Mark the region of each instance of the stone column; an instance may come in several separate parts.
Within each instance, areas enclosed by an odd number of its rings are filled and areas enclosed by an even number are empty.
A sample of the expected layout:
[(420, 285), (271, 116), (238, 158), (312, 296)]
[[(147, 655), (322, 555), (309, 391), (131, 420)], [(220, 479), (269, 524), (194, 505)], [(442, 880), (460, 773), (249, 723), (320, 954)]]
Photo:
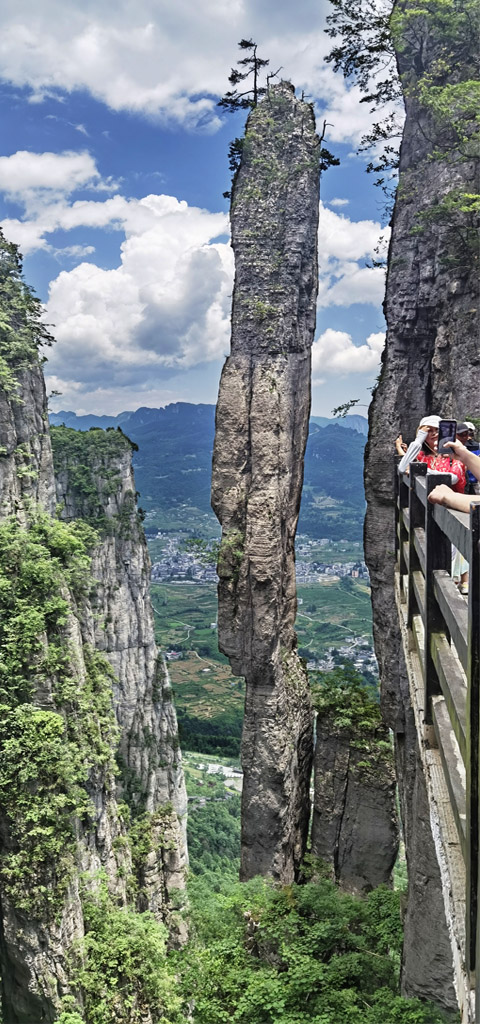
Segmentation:
[(312, 713), (305, 669), (297, 654), (294, 627), (296, 604), (294, 545), (303, 478), (303, 463), (310, 412), (310, 351), (314, 335), (317, 286), (317, 239), (319, 171), (318, 140), (311, 106), (296, 98), (291, 84), (283, 82), (273, 88), (248, 119), (241, 164), (234, 183), (231, 208), (232, 241), (236, 270), (233, 300), (231, 353), (223, 369), (217, 408), (211, 503), (223, 527), (219, 562), (219, 645), (230, 659), (233, 672), (246, 678), (246, 698), (242, 750), (243, 773), (241, 878), (266, 873), (287, 883), (294, 878), (304, 852), (309, 818), (309, 787), (312, 753)]

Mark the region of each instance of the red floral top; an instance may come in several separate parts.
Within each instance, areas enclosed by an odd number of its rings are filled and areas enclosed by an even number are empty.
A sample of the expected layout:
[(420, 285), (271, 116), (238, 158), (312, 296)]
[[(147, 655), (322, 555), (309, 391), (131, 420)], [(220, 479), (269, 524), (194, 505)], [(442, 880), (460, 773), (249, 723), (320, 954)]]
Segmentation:
[(449, 456), (445, 455), (435, 455), (434, 453), (427, 455), (421, 450), (417, 457), (417, 461), (426, 463), (429, 468), (440, 473), (454, 473), (458, 478), (458, 482), (452, 485), (452, 489), (459, 493), (464, 493), (466, 484), (466, 472), (464, 464), (459, 460), (455, 459), (451, 460)]

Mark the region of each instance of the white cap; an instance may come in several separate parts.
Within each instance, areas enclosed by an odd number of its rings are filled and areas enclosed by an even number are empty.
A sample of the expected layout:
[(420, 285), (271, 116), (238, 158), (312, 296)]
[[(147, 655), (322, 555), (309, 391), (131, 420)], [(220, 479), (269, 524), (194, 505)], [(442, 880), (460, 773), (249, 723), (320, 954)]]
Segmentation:
[(438, 428), (440, 421), (440, 417), (435, 415), (431, 415), (422, 417), (420, 423), (420, 427), (431, 427)]
[(473, 423), (470, 421), (465, 421), (466, 426), (472, 431), (475, 431), (475, 427)]

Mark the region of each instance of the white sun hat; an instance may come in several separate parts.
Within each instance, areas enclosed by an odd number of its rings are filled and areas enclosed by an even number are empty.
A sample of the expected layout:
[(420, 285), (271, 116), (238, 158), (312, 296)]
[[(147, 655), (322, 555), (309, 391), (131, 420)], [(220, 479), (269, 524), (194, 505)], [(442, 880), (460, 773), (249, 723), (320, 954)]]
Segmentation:
[(440, 421), (441, 417), (434, 415), (428, 415), (421, 418), (420, 427), (431, 427), (438, 428)]

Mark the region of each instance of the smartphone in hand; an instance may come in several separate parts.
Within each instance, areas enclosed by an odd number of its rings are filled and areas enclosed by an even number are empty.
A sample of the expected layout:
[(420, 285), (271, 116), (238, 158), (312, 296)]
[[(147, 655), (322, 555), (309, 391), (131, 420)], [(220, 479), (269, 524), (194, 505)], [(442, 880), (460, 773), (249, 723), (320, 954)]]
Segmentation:
[(453, 420), (442, 419), (439, 424), (438, 445), (438, 453), (450, 455), (453, 459), (454, 452), (449, 448), (445, 448), (445, 444), (451, 441), (455, 441), (456, 437), (457, 421)]

